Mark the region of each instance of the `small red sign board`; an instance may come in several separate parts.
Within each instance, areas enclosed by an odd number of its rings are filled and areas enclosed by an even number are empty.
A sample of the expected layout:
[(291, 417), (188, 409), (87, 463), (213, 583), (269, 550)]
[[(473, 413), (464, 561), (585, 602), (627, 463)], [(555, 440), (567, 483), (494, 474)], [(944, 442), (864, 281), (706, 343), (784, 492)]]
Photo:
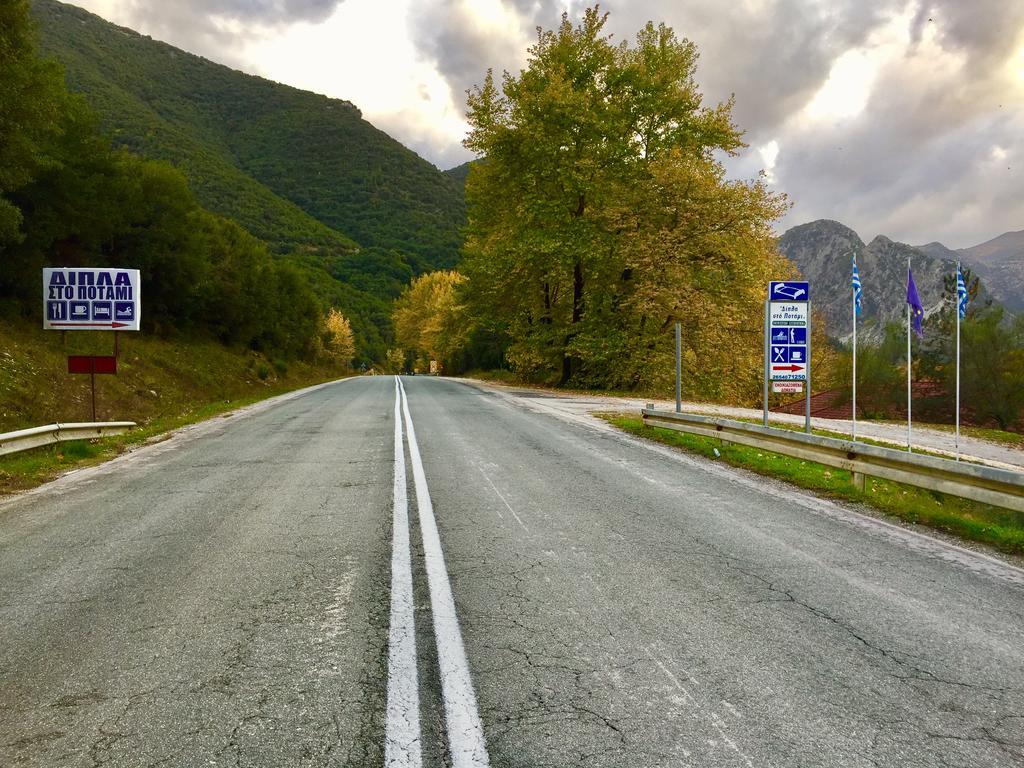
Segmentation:
[(74, 355), (68, 357), (68, 370), (69, 374), (116, 374), (117, 370), (117, 358), (113, 356), (94, 356)]

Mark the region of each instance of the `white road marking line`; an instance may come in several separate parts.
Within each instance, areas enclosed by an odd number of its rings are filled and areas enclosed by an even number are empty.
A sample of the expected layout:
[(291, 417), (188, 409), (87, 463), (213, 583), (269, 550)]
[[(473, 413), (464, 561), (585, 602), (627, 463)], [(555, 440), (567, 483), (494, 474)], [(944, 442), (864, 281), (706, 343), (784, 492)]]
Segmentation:
[(400, 406), (401, 394), (398, 378), (395, 376), (395, 433), (394, 456), (392, 574), (391, 587), (385, 751), (385, 768), (420, 768), (422, 761), (417, 665), (405, 457)]
[(453, 598), (423, 466), (415, 435), (415, 431), (404, 386), (399, 379), (406, 430), (412, 466), (433, 618), (449, 746), (452, 759), (452, 768), (488, 768), (489, 759)]
[[(481, 474), (521, 527), (529, 534), (529, 529), (523, 522), (505, 498), (497, 488), (489, 476), (484, 471), (481, 466), (477, 464), (476, 467)], [(497, 514), (501, 517), (500, 513)]]

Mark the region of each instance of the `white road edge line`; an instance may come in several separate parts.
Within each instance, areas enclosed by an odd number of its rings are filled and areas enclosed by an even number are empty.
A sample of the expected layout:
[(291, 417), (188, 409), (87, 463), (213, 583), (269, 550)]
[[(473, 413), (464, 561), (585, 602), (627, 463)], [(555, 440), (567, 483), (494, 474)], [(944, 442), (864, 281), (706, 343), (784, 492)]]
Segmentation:
[(411, 459), (430, 596), (449, 746), (453, 768), (489, 768), (489, 758), (458, 621), (450, 581), (446, 568), (438, 531), (406, 394), (403, 383), (398, 378)]
[(400, 383), (395, 376), (395, 404), (393, 512), (393, 526), (387, 696), (384, 766), (388, 768), (421, 768), (422, 758), (411, 558), (405, 455), (403, 440)]

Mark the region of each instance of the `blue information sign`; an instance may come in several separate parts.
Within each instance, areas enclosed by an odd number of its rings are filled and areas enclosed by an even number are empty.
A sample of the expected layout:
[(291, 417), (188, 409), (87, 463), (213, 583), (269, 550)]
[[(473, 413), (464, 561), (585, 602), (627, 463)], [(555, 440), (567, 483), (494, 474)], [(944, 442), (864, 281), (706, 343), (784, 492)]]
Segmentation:
[(767, 371), (771, 381), (807, 381), (809, 366), (808, 354), (809, 296), (809, 283), (804, 281), (774, 281), (769, 284), (769, 326)]

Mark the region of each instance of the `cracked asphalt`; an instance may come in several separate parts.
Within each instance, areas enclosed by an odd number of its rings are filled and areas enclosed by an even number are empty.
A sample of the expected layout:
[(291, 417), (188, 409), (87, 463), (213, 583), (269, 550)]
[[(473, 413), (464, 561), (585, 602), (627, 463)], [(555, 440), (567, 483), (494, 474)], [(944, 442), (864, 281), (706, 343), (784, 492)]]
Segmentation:
[[(1024, 571), (736, 470), (618, 434), (589, 416), (557, 410), (512, 392), (417, 376), (404, 379), (492, 766), (515, 768), (711, 766), (1024, 766)], [(383, 762), (394, 453), (394, 380), (378, 377), (349, 380), (207, 425), (97, 469), (84, 471), (0, 506), (0, 766), (381, 766)], [(411, 535), (425, 766), (447, 761), (420, 532), (413, 514)]]

